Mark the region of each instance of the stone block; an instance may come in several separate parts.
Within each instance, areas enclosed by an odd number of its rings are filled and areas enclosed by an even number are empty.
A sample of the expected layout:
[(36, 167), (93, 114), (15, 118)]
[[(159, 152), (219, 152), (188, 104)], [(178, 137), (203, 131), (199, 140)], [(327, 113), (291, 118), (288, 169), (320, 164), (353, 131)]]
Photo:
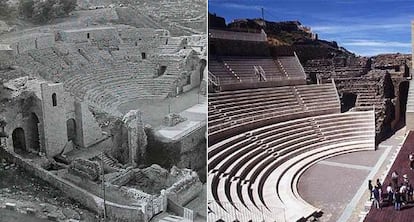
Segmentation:
[(31, 215), (35, 215), (36, 214), (36, 210), (32, 208), (26, 208), (26, 214)]
[(12, 211), (16, 210), (16, 204), (14, 203), (7, 203), (5, 204), (6, 208), (6, 209), (10, 210), (14, 210)]

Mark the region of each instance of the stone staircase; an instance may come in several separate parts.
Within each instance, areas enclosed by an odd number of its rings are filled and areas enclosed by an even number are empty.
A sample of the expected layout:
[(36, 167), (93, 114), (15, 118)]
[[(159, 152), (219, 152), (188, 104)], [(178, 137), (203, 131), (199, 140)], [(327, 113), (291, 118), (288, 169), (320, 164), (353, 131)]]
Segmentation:
[(117, 161), (111, 157), (110, 157), (105, 154), (102, 157), (102, 154), (99, 154), (92, 158), (98, 160), (100, 164), (102, 160), (103, 164), (104, 162), (104, 165), (116, 168), (118, 168), (117, 165)]
[(154, 217), (151, 221), (158, 222), (177, 222), (186, 221), (183, 217), (172, 215), (164, 212)]

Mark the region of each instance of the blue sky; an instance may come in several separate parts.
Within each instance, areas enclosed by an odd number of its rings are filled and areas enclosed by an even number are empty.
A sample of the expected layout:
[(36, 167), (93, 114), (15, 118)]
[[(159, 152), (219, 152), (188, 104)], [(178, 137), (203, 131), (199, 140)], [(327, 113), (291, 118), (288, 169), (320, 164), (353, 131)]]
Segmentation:
[(272, 1), (258, 0), (209, 0), (209, 12), (214, 13), (225, 18), (227, 23), (237, 18), (254, 18), (261, 17), (261, 8), (264, 7), (265, 20), (276, 21), (299, 20), (303, 25), (311, 27), (313, 31), (319, 34), (319, 38), (331, 41), (337, 41), (338, 44), (359, 55), (374, 55), (384, 53), (411, 53), (411, 22), (414, 18), (414, 1), (410, 0), (295, 0), (276, 0)]

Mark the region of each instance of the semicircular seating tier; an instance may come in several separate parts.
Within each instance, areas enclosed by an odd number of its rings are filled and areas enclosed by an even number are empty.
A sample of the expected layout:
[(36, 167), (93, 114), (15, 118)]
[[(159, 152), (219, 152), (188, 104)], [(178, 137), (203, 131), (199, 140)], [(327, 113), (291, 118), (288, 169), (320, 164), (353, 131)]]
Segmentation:
[(174, 75), (165, 75), (155, 78), (153, 77), (156, 70), (155, 65), (148, 63), (142, 63), (138, 64), (134, 63), (120, 63), (110, 67), (104, 67), (96, 68), (77, 74), (72, 75), (70, 79), (64, 81), (65, 87), (71, 92), (75, 92), (77, 96), (86, 99), (92, 104), (98, 107), (102, 107), (106, 110), (111, 109), (117, 109), (119, 105), (138, 99), (164, 99), (173, 89), (174, 85), (173, 83), (177, 80), (178, 76)]
[(340, 112), (340, 103), (334, 84), (322, 84), (320, 85), (305, 85), (265, 88), (230, 91), (215, 93), (209, 93), (208, 101), (209, 101), (208, 111), (209, 137), (209, 145), (213, 144), (221, 140), (243, 132), (267, 125), (280, 122), (309, 116), (313, 116)]
[(297, 57), (295, 56), (281, 56), (276, 58), (268, 57), (242, 57), (233, 56), (229, 57), (214, 57), (209, 58), (209, 71), (214, 75), (222, 89), (248, 88), (253, 85), (259, 85), (262, 87), (292, 85), (296, 85), (305, 84), (306, 75)]
[(297, 186), (300, 176), (311, 166), (321, 160), (334, 156), (352, 152), (371, 150), (375, 150), (375, 119), (373, 111), (361, 111), (323, 115), (303, 118), (278, 123), (255, 129), (221, 141), (208, 148), (208, 191), (209, 221), (215, 221), (221, 219), (225, 221), (284, 221), (296, 221), (305, 219), (321, 211), (305, 201), (299, 194)]
[(41, 76), (46, 79), (63, 82), (66, 90), (81, 100), (86, 100), (93, 106), (105, 111), (116, 115), (120, 114), (118, 107), (122, 104), (141, 99), (162, 99), (167, 98), (168, 94), (175, 91), (175, 84), (180, 78), (179, 70), (180, 60), (168, 59), (168, 68), (163, 75), (158, 76), (157, 64), (149, 59), (136, 62), (129, 62), (122, 59), (129, 52), (117, 51), (112, 55), (108, 51), (100, 50), (96, 47), (87, 45), (81, 45), (63, 45), (37, 50), (30, 50), (28, 53), (18, 56), (17, 63), (23, 71)]

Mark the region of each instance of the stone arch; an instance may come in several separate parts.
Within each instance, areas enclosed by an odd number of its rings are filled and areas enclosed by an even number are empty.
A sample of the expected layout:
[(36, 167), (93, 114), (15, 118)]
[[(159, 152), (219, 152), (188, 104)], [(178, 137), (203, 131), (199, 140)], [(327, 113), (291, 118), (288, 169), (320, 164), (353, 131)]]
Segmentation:
[(199, 68), (200, 82), (203, 78), (204, 70), (206, 67), (207, 62), (206, 61), (205, 59), (201, 59), (200, 62), (200, 70)]
[(52, 102), (53, 106), (57, 106), (57, 97), (56, 93), (53, 93), (52, 96)]
[(76, 140), (77, 135), (76, 131), (77, 133), (77, 128), (76, 121), (72, 118), (66, 121), (67, 130), (67, 134), (68, 140), (69, 141), (75, 142)]
[(355, 107), (356, 100), (357, 98), (357, 94), (350, 92), (345, 92), (341, 93), (340, 99), (341, 101), (341, 112), (345, 112)]
[(399, 103), (399, 108), (400, 112), (399, 113), (400, 115), (400, 119), (404, 121), (405, 119), (405, 115), (407, 103), (409, 86), (409, 81), (404, 81), (399, 84), (399, 91), (398, 95)]
[(317, 74), (312, 72), (312, 73), (309, 74), (309, 78), (312, 84), (316, 84), (317, 82)]
[(28, 144), (29, 148), (34, 150), (38, 152), (41, 150), (40, 147), (39, 127), (39, 125), (40, 121), (35, 113), (31, 113), (31, 114), (28, 121), (28, 129), (29, 133), (28, 138)]
[(12, 133), (12, 137), (13, 145), (14, 152), (19, 153), (23, 153), (27, 151), (26, 147), (25, 134), (23, 128), (19, 128), (21, 127), (14, 129)]

